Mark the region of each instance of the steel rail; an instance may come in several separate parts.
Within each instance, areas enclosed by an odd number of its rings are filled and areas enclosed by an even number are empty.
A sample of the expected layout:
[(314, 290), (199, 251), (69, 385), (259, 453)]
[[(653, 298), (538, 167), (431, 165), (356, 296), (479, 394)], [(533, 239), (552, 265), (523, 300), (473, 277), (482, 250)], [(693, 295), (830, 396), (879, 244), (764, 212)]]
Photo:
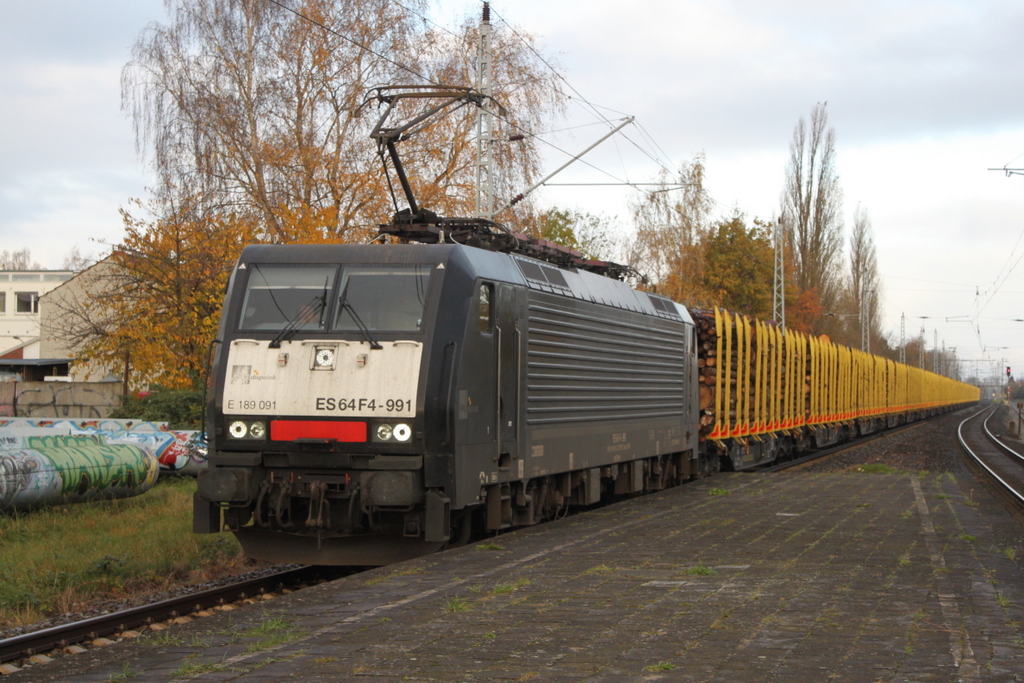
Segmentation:
[(988, 422), (995, 414), (996, 410), (995, 410), (983, 421), (983, 429), (990, 439), (991, 441), (1011, 455), (1024, 463), (1024, 455), (1013, 449), (998, 437), (992, 433), (988, 426)]
[[(980, 465), (997, 481), (1001, 484), (1002, 488), (1007, 492), (1021, 504), (1024, 505), (1024, 496), (1010, 485), (980, 458), (967, 444), (963, 434), (963, 427), (969, 421), (981, 415), (984, 411), (984, 409), (962, 421), (959, 425), (957, 431), (958, 438), (963, 449)], [(994, 407), (988, 418), (996, 411)]]
[(180, 616), (230, 602), (256, 596), (285, 585), (294, 584), (319, 576), (323, 568), (305, 566), (265, 576), (119, 611), (23, 634), (0, 641), (0, 663), (25, 657), (88, 640), (92, 640), (122, 631)]

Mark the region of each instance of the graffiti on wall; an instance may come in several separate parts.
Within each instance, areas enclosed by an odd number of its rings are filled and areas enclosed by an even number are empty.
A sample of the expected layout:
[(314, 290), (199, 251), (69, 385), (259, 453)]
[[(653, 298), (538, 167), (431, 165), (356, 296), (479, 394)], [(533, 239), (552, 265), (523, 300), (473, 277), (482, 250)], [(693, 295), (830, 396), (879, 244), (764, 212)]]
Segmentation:
[(115, 382), (0, 382), (0, 416), (23, 416), (43, 418), (84, 418), (95, 419), (102, 418), (120, 405), (121, 385)]
[(131, 444), (109, 444), (103, 436), (95, 435), (63, 436), (0, 436), (0, 510), (33, 508), (45, 504), (131, 497), (148, 491), (156, 482), (160, 467), (154, 456)]

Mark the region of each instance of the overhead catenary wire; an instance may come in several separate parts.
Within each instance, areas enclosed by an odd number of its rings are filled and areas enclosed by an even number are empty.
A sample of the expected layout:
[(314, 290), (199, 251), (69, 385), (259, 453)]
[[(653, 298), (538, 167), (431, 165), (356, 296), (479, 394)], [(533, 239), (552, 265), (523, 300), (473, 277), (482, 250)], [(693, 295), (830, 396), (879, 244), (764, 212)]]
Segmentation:
[[(328, 32), (431, 85), (441, 86), (442, 84), (417, 70), (389, 57), (367, 45), (353, 39), (285, 4), (279, 0), (266, 0), (274, 5)], [(606, 107), (601, 107), (591, 102), (586, 98), (505, 19), (492, 8), (491, 12), (576, 96), (568, 96), (570, 100), (584, 103), (603, 125), (615, 126), (614, 121), (607, 118), (599, 109), (616, 110)], [(647, 194), (654, 194), (641, 189), (641, 185), (619, 177), (613, 173), (573, 154), (517, 123), (506, 116), (495, 114), (496, 118), (512, 128), (535, 139), (542, 144), (614, 180), (620, 185), (630, 187)], [(465, 42), (464, 38), (402, 3), (396, 0), (392, 0), (397, 6), (419, 17), (424, 21)], [(670, 173), (675, 172), (661, 160), (626, 135), (622, 135), (636, 148), (655, 162), (661, 168)], [(647, 131), (638, 125), (637, 129), (645, 140), (653, 140)], [(702, 193), (713, 203), (718, 204), (704, 189)], [(635, 123), (635, 119), (629, 123)]]

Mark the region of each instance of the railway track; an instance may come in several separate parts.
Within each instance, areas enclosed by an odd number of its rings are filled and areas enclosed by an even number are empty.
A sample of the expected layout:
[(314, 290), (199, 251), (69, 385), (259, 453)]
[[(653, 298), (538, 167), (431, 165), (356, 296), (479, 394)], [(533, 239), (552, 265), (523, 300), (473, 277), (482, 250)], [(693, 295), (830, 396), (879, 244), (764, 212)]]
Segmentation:
[(996, 411), (996, 407), (989, 411), (982, 410), (962, 421), (958, 428), (958, 438), (962, 447), (986, 475), (987, 480), (1017, 506), (1019, 510), (1024, 511), (1024, 454), (1020, 453), (995, 436), (989, 428), (988, 423)]
[(250, 598), (256, 598), (322, 579), (336, 578), (345, 573), (352, 573), (352, 569), (304, 566), (228, 585), (201, 591), (128, 609), (23, 634), (0, 641), (0, 664), (49, 652), (172, 619), (184, 617)]

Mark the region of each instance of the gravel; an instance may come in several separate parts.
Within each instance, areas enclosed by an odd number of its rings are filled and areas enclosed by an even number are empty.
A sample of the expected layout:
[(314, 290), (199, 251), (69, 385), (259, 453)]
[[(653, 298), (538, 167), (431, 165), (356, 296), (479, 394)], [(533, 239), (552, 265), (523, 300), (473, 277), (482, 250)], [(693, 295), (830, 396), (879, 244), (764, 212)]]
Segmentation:
[(886, 436), (863, 445), (806, 465), (802, 470), (814, 472), (838, 472), (854, 470), (860, 466), (872, 464), (886, 465), (900, 471), (916, 471), (969, 473), (956, 434), (958, 426), (974, 409), (966, 409), (940, 416), (913, 426), (897, 434)]

